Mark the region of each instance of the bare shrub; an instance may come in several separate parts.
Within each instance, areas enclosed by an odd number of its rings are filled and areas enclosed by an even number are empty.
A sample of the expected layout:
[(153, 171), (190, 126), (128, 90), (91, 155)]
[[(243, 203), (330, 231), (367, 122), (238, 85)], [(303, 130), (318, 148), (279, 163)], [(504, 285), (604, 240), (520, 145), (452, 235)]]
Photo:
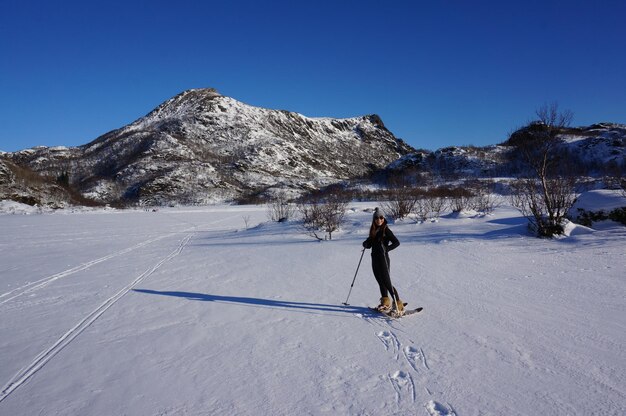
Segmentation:
[(428, 207), (433, 219), (438, 219), (443, 211), (448, 207), (448, 201), (444, 196), (430, 195), (427, 198)]
[(473, 209), (473, 196), (472, 192), (466, 189), (461, 188), (457, 188), (453, 190), (452, 189), (449, 201), (451, 208), (453, 212), (458, 213), (466, 210)]
[(335, 196), (329, 196), (324, 198), (310, 197), (298, 204), (298, 209), (303, 221), (303, 226), (307, 234), (319, 240), (332, 240), (332, 233), (338, 230), (343, 223), (348, 203), (344, 200)]
[(450, 197), (451, 193), (450, 189), (443, 187), (431, 187), (425, 194), (427, 200), (429, 205), (429, 208), (432, 218), (435, 219), (439, 218), (442, 213), (449, 208), (450, 202)]
[(243, 215), (242, 218), (244, 222), (245, 226), (245, 229), (248, 230), (250, 222), (250, 215)]
[(428, 218), (431, 211), (431, 207), (429, 199), (425, 196), (419, 196), (416, 200), (412, 211), (415, 215), (416, 222), (425, 222)]
[(268, 209), (267, 214), (269, 219), (274, 222), (283, 222), (289, 220), (293, 215), (295, 211), (294, 205), (289, 202), (286, 192), (280, 192), (271, 198), (268, 205)]
[(387, 182), (390, 187), (387, 193), (387, 200), (380, 203), (381, 207), (391, 219), (396, 220), (404, 218), (413, 212), (420, 195), (419, 191), (413, 187), (408, 179), (404, 176), (397, 176)]
[(478, 212), (485, 214), (488, 214), (492, 212), (501, 204), (501, 200), (495, 194), (495, 182), (491, 180), (486, 181), (477, 181), (473, 183), (471, 188), (473, 195), (471, 201), (471, 208)]
[(558, 177), (559, 178), (541, 180), (537, 178), (524, 178), (516, 180), (512, 185), (512, 203), (529, 221), (529, 228), (540, 237), (550, 237), (564, 233), (563, 224), (565, 217), (575, 200), (575, 195), (572, 191), (574, 178)]
[(380, 202), (381, 207), (388, 216), (394, 220), (402, 219), (406, 217), (414, 211), (414, 208), (418, 198), (413, 197), (410, 199), (404, 199), (403, 197), (399, 197), (397, 194), (393, 196), (391, 200)]

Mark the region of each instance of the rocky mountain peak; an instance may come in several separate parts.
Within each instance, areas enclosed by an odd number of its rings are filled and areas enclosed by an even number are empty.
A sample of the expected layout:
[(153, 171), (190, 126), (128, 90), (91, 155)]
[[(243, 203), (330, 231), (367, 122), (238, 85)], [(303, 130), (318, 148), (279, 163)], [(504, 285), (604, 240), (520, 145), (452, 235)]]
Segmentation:
[(223, 97), (216, 89), (210, 88), (202, 89), (191, 89), (183, 92), (166, 101), (140, 120), (161, 120), (174, 117), (176, 118), (187, 117), (203, 112), (210, 108), (212, 101), (219, 97)]
[(126, 126), (108, 133), (85, 145), (60, 152), (53, 152), (46, 148), (17, 153), (13, 159), (51, 177), (67, 173), (70, 183), (88, 197), (104, 202), (115, 202), (149, 204), (178, 203), (206, 203), (232, 200), (252, 195), (267, 195), (282, 188), (297, 194), (335, 183), (365, 176), (414, 150), (386, 129), (380, 117), (372, 115), (341, 119), (335, 118), (312, 118), (294, 112), (255, 107), (222, 95), (212, 88), (186, 90), (166, 101), (145, 116)]

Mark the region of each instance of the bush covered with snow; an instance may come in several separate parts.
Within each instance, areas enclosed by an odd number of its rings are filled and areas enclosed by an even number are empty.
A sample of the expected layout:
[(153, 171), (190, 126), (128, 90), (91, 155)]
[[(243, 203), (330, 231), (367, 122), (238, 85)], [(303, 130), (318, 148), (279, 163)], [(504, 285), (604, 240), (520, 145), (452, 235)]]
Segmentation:
[(621, 224), (626, 225), (626, 198), (620, 190), (594, 190), (581, 194), (578, 198), (569, 213), (569, 217), (574, 221), (590, 227), (595, 223), (610, 220)]

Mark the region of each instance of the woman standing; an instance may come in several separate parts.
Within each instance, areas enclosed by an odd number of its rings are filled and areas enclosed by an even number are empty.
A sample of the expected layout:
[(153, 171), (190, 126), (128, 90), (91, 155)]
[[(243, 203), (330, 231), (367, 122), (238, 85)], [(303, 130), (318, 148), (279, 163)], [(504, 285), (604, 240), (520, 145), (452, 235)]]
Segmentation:
[(392, 308), (391, 300), (389, 296), (391, 292), (396, 301), (396, 312), (401, 315), (404, 311), (404, 304), (399, 298), (397, 290), (392, 285), (390, 277), (390, 261), (388, 252), (398, 247), (400, 243), (389, 228), (383, 213), (379, 208), (376, 208), (373, 215), (373, 219), (368, 238), (363, 243), (364, 248), (371, 248), (372, 266), (373, 272), (380, 289), (381, 296), (380, 303), (377, 308), (380, 312), (389, 312)]

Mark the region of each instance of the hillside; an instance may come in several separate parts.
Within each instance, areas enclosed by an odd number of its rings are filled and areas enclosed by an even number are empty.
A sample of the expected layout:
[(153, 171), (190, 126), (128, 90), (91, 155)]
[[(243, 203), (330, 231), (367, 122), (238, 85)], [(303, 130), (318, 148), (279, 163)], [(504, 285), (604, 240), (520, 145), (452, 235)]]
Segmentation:
[(25, 165), (45, 176), (52, 177), (67, 173), (71, 184), (87, 197), (103, 202), (118, 202), (157, 205), (169, 203), (208, 203), (271, 194), (272, 189), (285, 189), (300, 193), (341, 181), (366, 176), (413, 150), (387, 130), (379, 116), (373, 115), (346, 119), (310, 118), (296, 113), (255, 107), (221, 95), (211, 88), (186, 91), (162, 104), (146, 116), (123, 128), (110, 132), (83, 146), (69, 149), (35, 148), (7, 155), (15, 163)]
[[(520, 155), (516, 150), (515, 136), (527, 128), (522, 128), (513, 133), (509, 139), (501, 144), (483, 147), (467, 146), (458, 146), (441, 148), (433, 152), (427, 151), (414, 152), (402, 157), (388, 166), (389, 171), (401, 173), (412, 172), (425, 173), (450, 179), (467, 178), (512, 177), (523, 173), (524, 167)], [(571, 173), (582, 177), (602, 178), (604, 176), (620, 177), (626, 175), (626, 125), (611, 123), (598, 123), (590, 126), (564, 129), (558, 137), (560, 142), (553, 151), (572, 168)]]
[(26, 204), (33, 206), (44, 206), (53, 209), (66, 207), (70, 205), (93, 205), (93, 202), (85, 198), (73, 189), (65, 182), (63, 177), (58, 177), (53, 179), (43, 176), (26, 166), (19, 166), (8, 159), (2, 159), (0, 156), (0, 200), (4, 199)]
[[(0, 198), (53, 206), (72, 204), (112, 204), (123, 206), (197, 205), (226, 202), (254, 202), (265, 200), (282, 191), (294, 197), (332, 185), (388, 186), (391, 179), (401, 177), (403, 184), (437, 185), (481, 178), (510, 178), (525, 174), (525, 166), (517, 149), (517, 141), (533, 128), (532, 124), (516, 131), (502, 144), (483, 147), (445, 147), (434, 151), (414, 149), (393, 135), (378, 116), (372, 115), (344, 119), (307, 117), (298, 113), (254, 107), (222, 95), (213, 89), (196, 89), (183, 92), (160, 105), (146, 116), (79, 147), (39, 147), (0, 155), (3, 172), (20, 170), (36, 180), (39, 186), (32, 186), (32, 181), (14, 180), (21, 175), (0, 174)], [(609, 182), (626, 175), (626, 125), (601, 123), (590, 126), (562, 129), (555, 153), (583, 188), (607, 187)]]

